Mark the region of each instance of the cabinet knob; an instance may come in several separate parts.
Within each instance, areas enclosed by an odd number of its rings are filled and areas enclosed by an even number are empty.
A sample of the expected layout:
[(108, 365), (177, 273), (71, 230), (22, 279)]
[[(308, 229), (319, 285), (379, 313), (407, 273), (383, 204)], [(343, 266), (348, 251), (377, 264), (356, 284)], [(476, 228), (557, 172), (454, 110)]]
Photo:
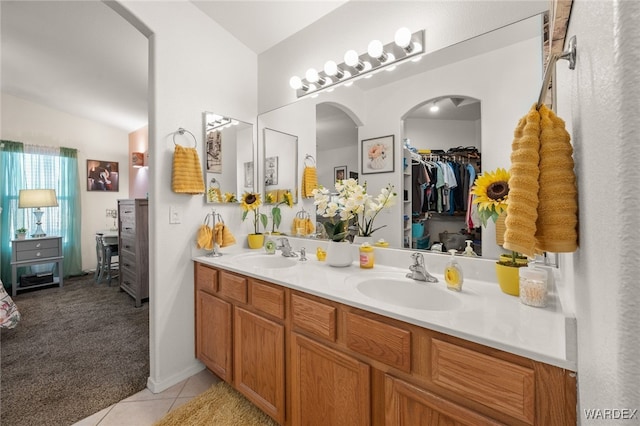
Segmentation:
[(41, 243), (37, 243), (36, 246), (36, 248), (40, 248), (41, 247)]
[(36, 257), (40, 257), (41, 256), (41, 252), (37, 252), (36, 255)]

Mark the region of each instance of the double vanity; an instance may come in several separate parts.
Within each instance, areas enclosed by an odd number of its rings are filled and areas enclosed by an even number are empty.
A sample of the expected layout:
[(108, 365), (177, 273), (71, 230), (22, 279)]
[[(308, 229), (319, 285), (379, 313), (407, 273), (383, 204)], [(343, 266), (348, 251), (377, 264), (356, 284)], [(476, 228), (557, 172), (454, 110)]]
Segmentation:
[(195, 256), (196, 356), (213, 372), (230, 384), (279, 423), (289, 425), (307, 424), (356, 425), (460, 424), (561, 425), (576, 424), (576, 384), (572, 317), (564, 312), (556, 292), (551, 293), (548, 308), (540, 309), (521, 304), (517, 298), (502, 293), (492, 278), (492, 261), (460, 258), (466, 279), (461, 293), (447, 291), (442, 275), (447, 257), (425, 254), (427, 269), (440, 280), (434, 284), (407, 279), (411, 258), (406, 250), (376, 249), (377, 265), (371, 270), (360, 269), (357, 263), (345, 268), (332, 268), (312, 256), (317, 246), (326, 247), (326, 241), (291, 239), (295, 251), (304, 245), (308, 260), (238, 248), (220, 257)]

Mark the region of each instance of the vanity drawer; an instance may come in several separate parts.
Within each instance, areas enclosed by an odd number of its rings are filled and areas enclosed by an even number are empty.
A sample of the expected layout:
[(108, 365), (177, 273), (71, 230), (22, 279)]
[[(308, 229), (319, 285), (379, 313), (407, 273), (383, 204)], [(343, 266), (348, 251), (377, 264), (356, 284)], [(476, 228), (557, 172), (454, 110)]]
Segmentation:
[(16, 254), (16, 260), (19, 261), (36, 260), (42, 258), (49, 258), (53, 257), (60, 256), (59, 250), (56, 246), (55, 248), (49, 248), (29, 250), (17, 251)]
[(315, 335), (334, 342), (336, 341), (336, 321), (337, 311), (335, 307), (304, 297), (298, 294), (292, 293), (291, 298), (291, 304), (293, 325), (301, 329), (309, 332)]
[(534, 379), (534, 370), (499, 359), (453, 344), (433, 338), (432, 343), (431, 357), (432, 367), (432, 379), (433, 383), (456, 393), (469, 399), (485, 405), (530, 424), (534, 423), (535, 394)]
[(32, 240), (19, 241), (15, 241), (11, 244), (16, 244), (16, 250), (17, 252), (33, 250), (38, 250), (54, 248), (57, 249), (59, 248), (59, 239), (53, 238), (54, 239)]
[(411, 332), (386, 323), (349, 312), (345, 312), (344, 320), (345, 322), (346, 344), (348, 348), (369, 357), (409, 373), (411, 369)]
[(226, 271), (220, 271), (219, 290), (219, 294), (235, 301), (242, 303), (247, 303), (247, 279), (241, 276), (230, 273)]
[(273, 316), (280, 319), (284, 319), (285, 315), (285, 292), (283, 287), (276, 287), (253, 279), (249, 279), (251, 298), (251, 305), (259, 311)]
[(201, 290), (205, 291), (209, 293), (214, 294), (217, 290), (217, 285), (218, 271), (215, 269), (196, 262), (195, 277), (196, 287), (196, 291)]

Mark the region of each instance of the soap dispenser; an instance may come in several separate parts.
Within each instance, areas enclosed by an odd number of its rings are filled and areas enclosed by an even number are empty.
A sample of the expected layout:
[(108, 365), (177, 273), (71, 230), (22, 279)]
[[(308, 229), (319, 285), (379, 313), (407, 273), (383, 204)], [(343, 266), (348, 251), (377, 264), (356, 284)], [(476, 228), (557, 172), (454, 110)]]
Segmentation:
[(471, 240), (465, 240), (466, 244), (466, 247), (463, 254), (464, 256), (473, 257), (477, 257), (477, 253), (475, 252), (471, 246), (471, 245), (473, 241)]
[(463, 272), (461, 268), (457, 262), (455, 258), (456, 250), (452, 249), (448, 251), (451, 253), (451, 257), (445, 268), (444, 274), (448, 289), (455, 291), (461, 291), (463, 282)]

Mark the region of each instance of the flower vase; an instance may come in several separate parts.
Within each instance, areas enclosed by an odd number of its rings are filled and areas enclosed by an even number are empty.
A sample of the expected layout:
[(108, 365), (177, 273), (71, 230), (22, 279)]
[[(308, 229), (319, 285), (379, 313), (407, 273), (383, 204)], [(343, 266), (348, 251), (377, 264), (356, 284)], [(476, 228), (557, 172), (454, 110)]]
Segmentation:
[(367, 244), (373, 245), (373, 237), (371, 236), (360, 236), (356, 235), (355, 237), (354, 235), (353, 244), (356, 245), (360, 245), (364, 243), (369, 243)]
[(496, 274), (498, 282), (502, 291), (507, 294), (515, 296), (519, 296), (519, 267), (509, 266), (496, 263)]
[(263, 247), (265, 235), (263, 234), (249, 234), (247, 237), (248, 244), (249, 248), (254, 249), (258, 249)]
[(352, 245), (347, 241), (338, 242), (334, 241), (329, 241), (328, 246), (326, 252), (326, 258), (325, 262), (329, 265), (335, 267), (346, 267), (351, 265), (353, 261), (352, 250)]

